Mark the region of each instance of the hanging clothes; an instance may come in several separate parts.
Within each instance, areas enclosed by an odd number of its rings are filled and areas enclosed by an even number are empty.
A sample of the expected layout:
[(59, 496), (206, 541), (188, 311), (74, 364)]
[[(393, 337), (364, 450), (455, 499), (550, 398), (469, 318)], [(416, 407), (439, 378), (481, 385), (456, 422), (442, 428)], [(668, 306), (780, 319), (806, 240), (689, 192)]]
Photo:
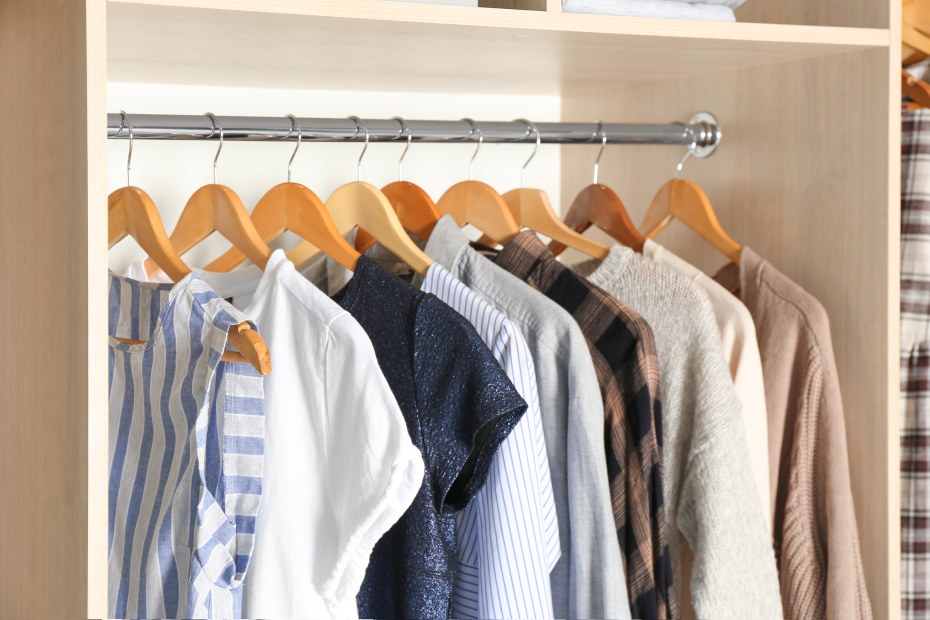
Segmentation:
[[(604, 262), (587, 261), (576, 266), (577, 271), (643, 316), (654, 330), (663, 385), (663, 418), (665, 481), (665, 503), (671, 531), (680, 531), (684, 538), (671, 534), (672, 559), (679, 592), (688, 593), (698, 618), (783, 618), (771, 540), (752, 477), (739, 403), (726, 367), (712, 310), (705, 294), (687, 278), (625, 247), (613, 245)], [(682, 580), (682, 561), (688, 546), (694, 553), (693, 580)]]
[(930, 609), (930, 548), (927, 544), (930, 519), (930, 389), (930, 265), (930, 228), (926, 225), (930, 218), (930, 110), (902, 111), (901, 293), (901, 538), (902, 620), (922, 620)]
[(508, 242), (496, 256), (495, 263), (549, 297), (572, 315), (585, 337), (596, 369), (604, 406), (608, 446), (607, 459), (614, 521), (624, 563), (633, 618), (662, 619), (677, 617), (677, 604), (673, 592), (663, 493), (661, 440), (662, 436), (659, 366), (652, 330), (640, 316), (559, 262), (533, 231), (523, 231)]
[[(433, 263), (423, 278), (379, 243), (366, 250), (366, 255), (387, 271), (434, 295), (470, 322), (528, 405), (527, 412), (497, 450), (485, 484), (468, 506), (457, 514), (457, 548), (458, 562), (453, 593), (452, 618), (552, 618), (553, 614), (550, 574), (561, 555), (557, 517), (540, 411), (535, 365), (523, 336), (506, 316), (484, 301), (438, 263)], [(309, 277), (331, 288), (345, 286), (352, 274), (333, 260), (320, 256), (303, 267)], [(346, 234), (348, 242), (354, 244), (356, 231)], [(411, 233), (411, 238), (422, 248), (423, 242)]]
[(790, 618), (839, 620), (871, 618), (871, 608), (866, 590), (850, 482), (844, 415), (827, 314), (818, 301), (744, 245), (739, 265), (729, 264), (715, 278), (744, 302), (755, 322), (763, 367), (768, 417), (776, 552), (785, 613)]
[(484, 301), (438, 263), (433, 263), (423, 279), (421, 290), (435, 295), (471, 323), (528, 405), (527, 412), (498, 450), (484, 486), (472, 501), (458, 516), (458, 563), (453, 595), (452, 618), (553, 618), (550, 573), (561, 556), (558, 526), (542, 423), (535, 369), (527, 344), (513, 323), (503, 314)]
[(366, 333), (352, 316), (297, 272), (282, 250), (275, 250), (263, 271), (251, 264), (227, 273), (196, 272), (221, 296), (228, 299), (259, 325), (274, 360), (273, 372), (264, 378), (266, 433), (263, 496), (255, 531), (255, 549), (244, 587), (243, 616), (249, 618), (358, 617), (356, 599), (374, 544), (405, 513), (422, 485), (424, 470), (422, 456), (410, 440), (404, 418), (378, 365), (374, 350)]
[(550, 575), (555, 616), (561, 618), (601, 618), (630, 619), (630, 612), (619, 546), (603, 542), (616, 539), (607, 477), (603, 406), (591, 357), (578, 325), (562, 308), (469, 247), (469, 242), (451, 217), (444, 216), (437, 223), (425, 247), (426, 253), (484, 300), (503, 313), (519, 328), (530, 349), (536, 371), (540, 405), (557, 513), (562, 556)]
[(742, 405), (743, 419), (756, 488), (770, 532), (772, 527), (772, 512), (770, 494), (768, 423), (762, 367), (755, 327), (748, 309), (740, 300), (700, 270), (652, 240), (647, 238), (643, 247), (643, 255), (671, 268), (692, 280), (707, 296), (714, 314), (720, 336), (724, 354), (737, 395)]
[[(249, 364), (221, 362), (230, 327), (246, 320), (245, 316), (218, 296), (197, 276), (190, 274), (176, 284), (145, 284), (111, 274), (109, 289), (109, 580), (109, 617), (140, 617), (235, 618), (241, 615), (242, 585), (252, 555), (256, 517), (262, 493), (264, 441), (263, 379)], [(146, 341), (141, 344), (125, 344), (116, 338)]]
[(423, 454), (427, 477), (409, 510), (375, 545), (357, 600), (361, 617), (445, 618), (449, 616), (456, 563), (456, 540), (455, 513), (465, 507), (483, 486), (497, 450), (528, 408), (471, 325), (433, 295), (425, 294), (380, 268), (374, 261), (362, 255), (351, 280), (332, 297), (356, 319), (370, 337), (381, 368), (404, 415), (411, 438)]

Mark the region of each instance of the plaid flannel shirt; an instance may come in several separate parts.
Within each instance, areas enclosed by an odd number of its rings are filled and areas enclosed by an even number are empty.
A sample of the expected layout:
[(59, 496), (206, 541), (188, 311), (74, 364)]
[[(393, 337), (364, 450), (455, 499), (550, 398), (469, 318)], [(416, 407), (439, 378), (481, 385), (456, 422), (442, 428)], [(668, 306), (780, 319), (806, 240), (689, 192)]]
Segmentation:
[(902, 618), (908, 620), (927, 617), (930, 612), (930, 109), (902, 112), (901, 297), (901, 540)]
[(533, 232), (526, 231), (519, 234), (497, 254), (496, 263), (565, 308), (578, 323), (587, 341), (597, 374), (604, 405), (609, 480), (615, 525), (625, 567), (631, 609), (633, 618), (660, 619), (676, 617), (677, 601), (672, 592), (672, 572), (663, 499), (660, 386), (658, 358), (651, 328), (639, 315), (559, 262)]

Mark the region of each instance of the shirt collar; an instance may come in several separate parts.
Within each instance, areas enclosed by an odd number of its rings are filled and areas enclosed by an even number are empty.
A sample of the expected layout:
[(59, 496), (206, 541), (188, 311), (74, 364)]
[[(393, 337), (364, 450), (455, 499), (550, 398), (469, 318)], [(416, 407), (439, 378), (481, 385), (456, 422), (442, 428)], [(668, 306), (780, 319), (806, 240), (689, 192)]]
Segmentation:
[(509, 241), (498, 254), (495, 262), (514, 275), (524, 281), (528, 280), (540, 266), (545, 266), (555, 261), (555, 257), (533, 231), (522, 231)]
[(596, 259), (584, 261), (574, 266), (574, 271), (585, 277), (591, 282), (602, 288), (610, 290), (610, 284), (624, 273), (635, 258), (636, 254), (632, 249), (618, 244), (613, 244), (610, 248), (607, 257), (599, 263)]
[(437, 263), (441, 265), (450, 272), (455, 273), (456, 265), (468, 246), (469, 240), (461, 231), (452, 216), (443, 216), (437, 222), (424, 249), (425, 253)]

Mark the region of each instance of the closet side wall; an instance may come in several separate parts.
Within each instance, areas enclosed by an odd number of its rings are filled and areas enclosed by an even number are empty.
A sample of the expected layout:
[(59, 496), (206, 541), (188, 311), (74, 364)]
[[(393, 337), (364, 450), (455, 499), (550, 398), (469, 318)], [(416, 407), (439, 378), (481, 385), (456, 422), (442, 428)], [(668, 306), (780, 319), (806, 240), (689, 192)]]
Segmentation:
[[(897, 197), (899, 190), (899, 114), (890, 104), (889, 50), (875, 50), (626, 89), (571, 91), (563, 99), (563, 117), (660, 122), (684, 118), (705, 109), (717, 115), (724, 133), (720, 148), (709, 160), (688, 159), (682, 174), (704, 187), (725, 229), (739, 242), (751, 247), (818, 298), (829, 313), (845, 408), (852, 482), (867, 582), (876, 618), (897, 618), (899, 611), (898, 369), (897, 334), (899, 227)], [(684, 150), (655, 147), (608, 147), (601, 164), (601, 177), (618, 192), (638, 225), (655, 191), (672, 175)], [(712, 274), (725, 259), (682, 224), (674, 222), (656, 240)], [(591, 161), (567, 156), (563, 161), (563, 205), (591, 180)]]
[[(88, 246), (103, 243), (89, 223), (87, 201), (100, 198), (89, 179), (90, 131), (99, 131), (99, 122), (88, 122), (97, 98), (102, 101), (103, 74), (90, 75), (87, 59), (98, 51), (101, 68), (105, 51), (92, 36), (102, 33), (104, 2), (61, 2), (57, 0), (4, 0), (0, 5), (0, 67), (4, 88), (0, 103), (0, 219), (0, 340), (3, 351), (0, 369), (4, 384), (0, 396), (0, 502), (4, 507), (0, 531), (0, 618), (81, 617), (88, 613), (88, 413), (91, 405), (102, 411), (105, 440), (106, 392), (90, 389), (88, 383), (107, 385), (102, 330), (88, 329), (91, 292), (99, 293), (88, 275)], [(105, 556), (106, 514), (103, 494), (102, 538), (95, 543)], [(93, 483), (105, 486), (105, 473)], [(91, 567), (106, 574), (105, 564)]]

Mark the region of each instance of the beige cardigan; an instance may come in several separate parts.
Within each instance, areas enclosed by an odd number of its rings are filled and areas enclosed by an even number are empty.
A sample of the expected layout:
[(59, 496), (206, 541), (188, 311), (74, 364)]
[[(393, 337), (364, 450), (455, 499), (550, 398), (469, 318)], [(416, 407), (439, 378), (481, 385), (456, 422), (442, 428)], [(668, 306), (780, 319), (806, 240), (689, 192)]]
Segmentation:
[(762, 362), (767, 406), (772, 501), (775, 542), (785, 617), (796, 619), (857, 620), (873, 617), (866, 590), (850, 482), (844, 415), (827, 314), (818, 301), (748, 248), (743, 248), (740, 265), (728, 265), (715, 278), (745, 302), (755, 322)]

